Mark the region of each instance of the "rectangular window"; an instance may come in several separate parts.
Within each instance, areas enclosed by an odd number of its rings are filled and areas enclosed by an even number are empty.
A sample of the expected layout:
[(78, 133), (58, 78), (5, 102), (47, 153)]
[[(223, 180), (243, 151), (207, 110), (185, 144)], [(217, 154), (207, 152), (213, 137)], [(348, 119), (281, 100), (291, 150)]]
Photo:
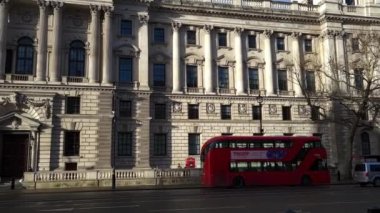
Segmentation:
[(165, 64), (153, 64), (153, 84), (154, 86), (163, 87), (165, 86), (165, 76), (166, 68)]
[(63, 170), (68, 171), (77, 171), (77, 163), (73, 163), (67, 162), (65, 164), (65, 169)]
[(282, 37), (277, 37), (276, 40), (277, 51), (284, 51), (285, 49), (285, 45), (284, 38)]
[(218, 46), (222, 47), (226, 47), (227, 45), (227, 34), (225, 33), (218, 33)]
[(188, 44), (195, 45), (196, 43), (196, 32), (193, 30), (188, 30), (186, 35), (187, 43)]
[(119, 116), (122, 117), (128, 117), (128, 118), (132, 117), (132, 103), (131, 101), (121, 100), (120, 99), (119, 106)]
[(80, 132), (78, 131), (65, 131), (64, 138), (64, 156), (79, 156), (80, 142)]
[(132, 82), (133, 64), (133, 59), (131, 58), (119, 58), (119, 82), (126, 83), (130, 83)]
[(121, 36), (130, 37), (132, 36), (132, 21), (130, 20), (121, 20), (120, 31)]
[(304, 46), (305, 52), (312, 52), (312, 40), (310, 39), (305, 39), (304, 42)]
[(363, 89), (363, 70), (361, 69), (355, 69), (354, 71), (354, 75), (355, 87), (358, 91), (359, 90)]
[(154, 28), (154, 43), (165, 43), (165, 32), (164, 28)]
[(231, 105), (221, 105), (221, 119), (224, 120), (231, 120)]
[(7, 73), (5, 74), (12, 73), (12, 65), (13, 55), (13, 51), (9, 49), (7, 49), (6, 52), (5, 70), (5, 73)]
[(258, 48), (256, 46), (256, 35), (248, 35), (248, 48), (250, 49), (254, 49)]
[(188, 137), (188, 147), (189, 155), (199, 155), (200, 153), (200, 134), (189, 134)]
[(228, 89), (229, 87), (229, 80), (228, 67), (218, 67), (218, 84), (219, 88), (224, 88)]
[(66, 97), (66, 114), (80, 114), (80, 97)]
[(189, 104), (188, 107), (188, 119), (199, 119), (199, 105), (197, 104)]
[(249, 88), (252, 90), (258, 90), (259, 88), (259, 78), (258, 69), (256, 68), (248, 68), (249, 82)]
[(283, 120), (291, 120), (291, 107), (289, 106), (282, 106), (282, 110)]
[(154, 155), (157, 156), (165, 156), (166, 154), (166, 134), (155, 134), (154, 137)]
[(359, 39), (357, 38), (352, 38), (351, 42), (352, 40), (352, 51), (354, 52), (358, 52), (360, 49), (359, 43)]
[(118, 132), (118, 152), (118, 156), (132, 156), (132, 132)]
[(315, 84), (315, 73), (312, 71), (306, 71), (306, 90), (310, 92), (314, 92), (316, 91)]
[(186, 79), (187, 83), (187, 87), (191, 88), (195, 88), (198, 87), (197, 82), (198, 81), (197, 78), (197, 66), (193, 65), (187, 65), (186, 68), (187, 77)]
[(259, 106), (252, 106), (252, 119), (255, 120), (260, 120), (261, 116), (261, 107)]
[(311, 106), (311, 119), (315, 121), (320, 120), (320, 112), (319, 114), (320, 107), (316, 106)]
[(158, 119), (166, 119), (166, 104), (155, 104), (155, 117), (153, 118)]
[(281, 91), (286, 91), (288, 90), (287, 81), (287, 71), (285, 70), (278, 70), (278, 89)]

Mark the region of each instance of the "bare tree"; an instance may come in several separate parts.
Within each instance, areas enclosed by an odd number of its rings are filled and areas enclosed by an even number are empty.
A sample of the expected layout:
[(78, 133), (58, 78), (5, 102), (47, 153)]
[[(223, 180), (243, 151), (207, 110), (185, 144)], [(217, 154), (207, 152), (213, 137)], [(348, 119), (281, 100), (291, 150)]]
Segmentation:
[[(346, 47), (351, 50), (348, 60), (344, 64), (342, 59), (330, 58), (327, 65), (323, 67), (317, 59), (298, 64), (300, 71), (294, 73), (296, 84), (300, 85), (303, 94), (309, 107), (316, 110), (320, 117), (326, 122), (332, 122), (343, 126), (347, 128), (349, 133), (347, 141), (343, 141), (347, 148), (348, 152), (345, 156), (345, 162), (348, 162), (344, 172), (351, 178), (352, 165), (355, 137), (359, 129), (364, 128), (371, 128), (376, 127), (380, 106), (380, 34), (376, 33), (365, 33), (361, 32), (352, 40), (351, 44)], [(305, 75), (310, 64), (312, 64), (315, 80), (318, 84), (318, 88), (314, 89), (307, 83)], [(330, 103), (330, 107), (328, 104), (317, 104), (320, 103)], [(369, 120), (368, 115), (371, 115)]]

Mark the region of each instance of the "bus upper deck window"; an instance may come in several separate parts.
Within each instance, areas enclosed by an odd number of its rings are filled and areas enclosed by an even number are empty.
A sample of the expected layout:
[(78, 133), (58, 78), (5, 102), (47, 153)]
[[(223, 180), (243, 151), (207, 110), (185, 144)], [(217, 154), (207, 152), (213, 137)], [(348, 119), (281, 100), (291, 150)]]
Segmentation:
[(237, 148), (247, 148), (247, 143), (245, 142), (237, 142), (236, 145)]
[(314, 144), (314, 148), (322, 148), (322, 145), (320, 141), (315, 141)]

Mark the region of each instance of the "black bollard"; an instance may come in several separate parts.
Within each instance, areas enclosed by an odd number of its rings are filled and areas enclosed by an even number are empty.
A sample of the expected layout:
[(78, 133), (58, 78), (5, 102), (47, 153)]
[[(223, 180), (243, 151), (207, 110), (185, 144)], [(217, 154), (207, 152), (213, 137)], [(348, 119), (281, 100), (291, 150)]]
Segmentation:
[(15, 188), (15, 179), (16, 178), (12, 177), (11, 182), (11, 189), (14, 190)]

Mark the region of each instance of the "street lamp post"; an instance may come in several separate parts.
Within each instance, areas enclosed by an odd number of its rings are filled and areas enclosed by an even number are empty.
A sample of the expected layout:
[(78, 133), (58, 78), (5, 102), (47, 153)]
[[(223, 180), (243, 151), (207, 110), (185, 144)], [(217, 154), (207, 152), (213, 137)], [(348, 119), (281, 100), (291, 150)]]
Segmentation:
[(116, 149), (115, 132), (114, 134), (116, 127), (116, 118), (115, 114), (116, 104), (116, 94), (115, 87), (112, 92), (112, 109), (111, 113), (112, 119), (111, 138), (112, 152), (112, 190), (115, 190), (116, 188), (116, 173), (115, 169), (116, 165)]
[(262, 126), (262, 108), (263, 98), (260, 94), (256, 97), (257, 103), (258, 101), (260, 111), (260, 115), (259, 119), (260, 123), (259, 122), (260, 126), (260, 134), (261, 136), (264, 135), (264, 130)]

